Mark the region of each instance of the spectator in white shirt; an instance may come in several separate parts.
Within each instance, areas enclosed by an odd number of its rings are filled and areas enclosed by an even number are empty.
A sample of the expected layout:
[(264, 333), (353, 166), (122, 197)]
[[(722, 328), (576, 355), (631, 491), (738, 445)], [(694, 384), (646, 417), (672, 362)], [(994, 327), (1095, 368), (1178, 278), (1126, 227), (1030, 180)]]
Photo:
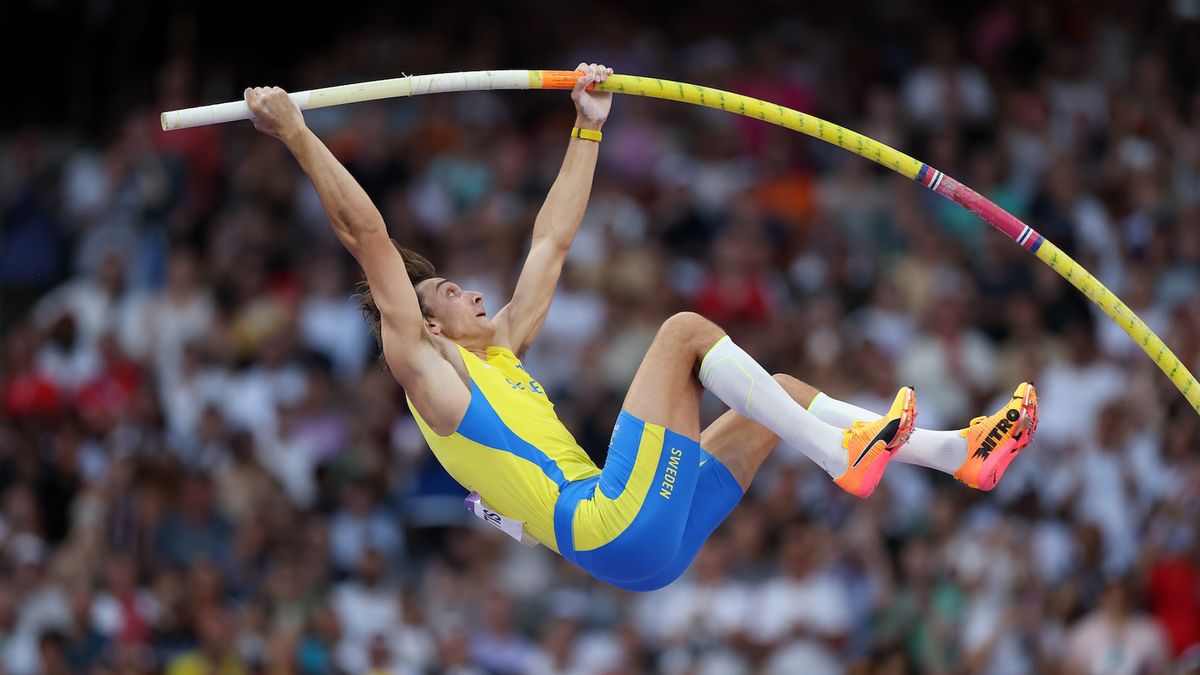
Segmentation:
[(1062, 664), (1069, 675), (1134, 675), (1165, 672), (1169, 662), (1168, 646), (1162, 628), (1148, 616), (1133, 610), (1130, 583), (1122, 578), (1111, 581), (1105, 586), (1098, 609), (1085, 616), (1072, 627), (1067, 635)]

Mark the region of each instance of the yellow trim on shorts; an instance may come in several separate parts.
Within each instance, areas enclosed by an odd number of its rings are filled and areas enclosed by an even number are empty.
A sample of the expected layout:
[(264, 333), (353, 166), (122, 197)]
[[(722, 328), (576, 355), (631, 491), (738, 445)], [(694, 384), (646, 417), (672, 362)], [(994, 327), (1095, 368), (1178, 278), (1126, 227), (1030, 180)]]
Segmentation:
[(612, 541), (628, 528), (640, 511), (650, 491), (665, 443), (665, 427), (645, 422), (633, 468), (622, 493), (615, 499), (607, 498), (597, 485), (593, 498), (579, 501), (573, 517), (574, 548), (577, 552), (597, 549)]

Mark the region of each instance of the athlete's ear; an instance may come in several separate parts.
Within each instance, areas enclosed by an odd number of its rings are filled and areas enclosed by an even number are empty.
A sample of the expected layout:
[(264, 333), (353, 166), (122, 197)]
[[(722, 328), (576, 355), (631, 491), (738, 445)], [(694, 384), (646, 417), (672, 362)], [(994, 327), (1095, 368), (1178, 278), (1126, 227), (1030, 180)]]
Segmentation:
[(427, 328), (432, 334), (436, 335), (440, 335), (441, 329), (437, 322), (431, 319), (427, 319), (426, 324)]

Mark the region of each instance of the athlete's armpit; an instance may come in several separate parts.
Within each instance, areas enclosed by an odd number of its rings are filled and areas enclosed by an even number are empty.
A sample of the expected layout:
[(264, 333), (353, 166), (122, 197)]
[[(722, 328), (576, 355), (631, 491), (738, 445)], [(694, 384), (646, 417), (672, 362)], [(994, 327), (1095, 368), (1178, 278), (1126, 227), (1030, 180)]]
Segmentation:
[(454, 433), (470, 404), (470, 391), (461, 354), (455, 349), (450, 355), (438, 343), (446, 340), (428, 334), (414, 341), (405, 340), (403, 335), (389, 330), (386, 321), (382, 330), (384, 355), (389, 369), (417, 410), (435, 432), (444, 435)]

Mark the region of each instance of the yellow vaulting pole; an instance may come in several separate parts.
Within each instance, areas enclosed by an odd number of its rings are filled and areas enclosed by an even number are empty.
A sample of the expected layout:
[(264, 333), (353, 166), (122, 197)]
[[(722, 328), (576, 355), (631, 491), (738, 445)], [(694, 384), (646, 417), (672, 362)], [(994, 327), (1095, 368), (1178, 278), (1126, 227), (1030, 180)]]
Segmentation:
[[(657, 78), (615, 74), (594, 88), (604, 91), (675, 101), (731, 112), (794, 130), (837, 146), (886, 167), (917, 182), (969, 210), (1025, 248), (1071, 283), (1130, 335), (1179, 390), (1200, 415), (1200, 389), (1194, 375), (1151, 329), (1131, 310), (1089, 272), (1051, 242), (988, 199), (949, 176), (893, 148), (841, 126), (774, 103), (716, 89)], [(386, 98), (448, 92), (511, 89), (570, 89), (582, 74), (574, 71), (532, 70), (500, 70), (412, 76), (301, 92), (289, 94), (302, 109), (306, 109)], [(162, 127), (166, 130), (249, 118), (249, 109), (242, 100), (227, 103), (162, 113)]]

